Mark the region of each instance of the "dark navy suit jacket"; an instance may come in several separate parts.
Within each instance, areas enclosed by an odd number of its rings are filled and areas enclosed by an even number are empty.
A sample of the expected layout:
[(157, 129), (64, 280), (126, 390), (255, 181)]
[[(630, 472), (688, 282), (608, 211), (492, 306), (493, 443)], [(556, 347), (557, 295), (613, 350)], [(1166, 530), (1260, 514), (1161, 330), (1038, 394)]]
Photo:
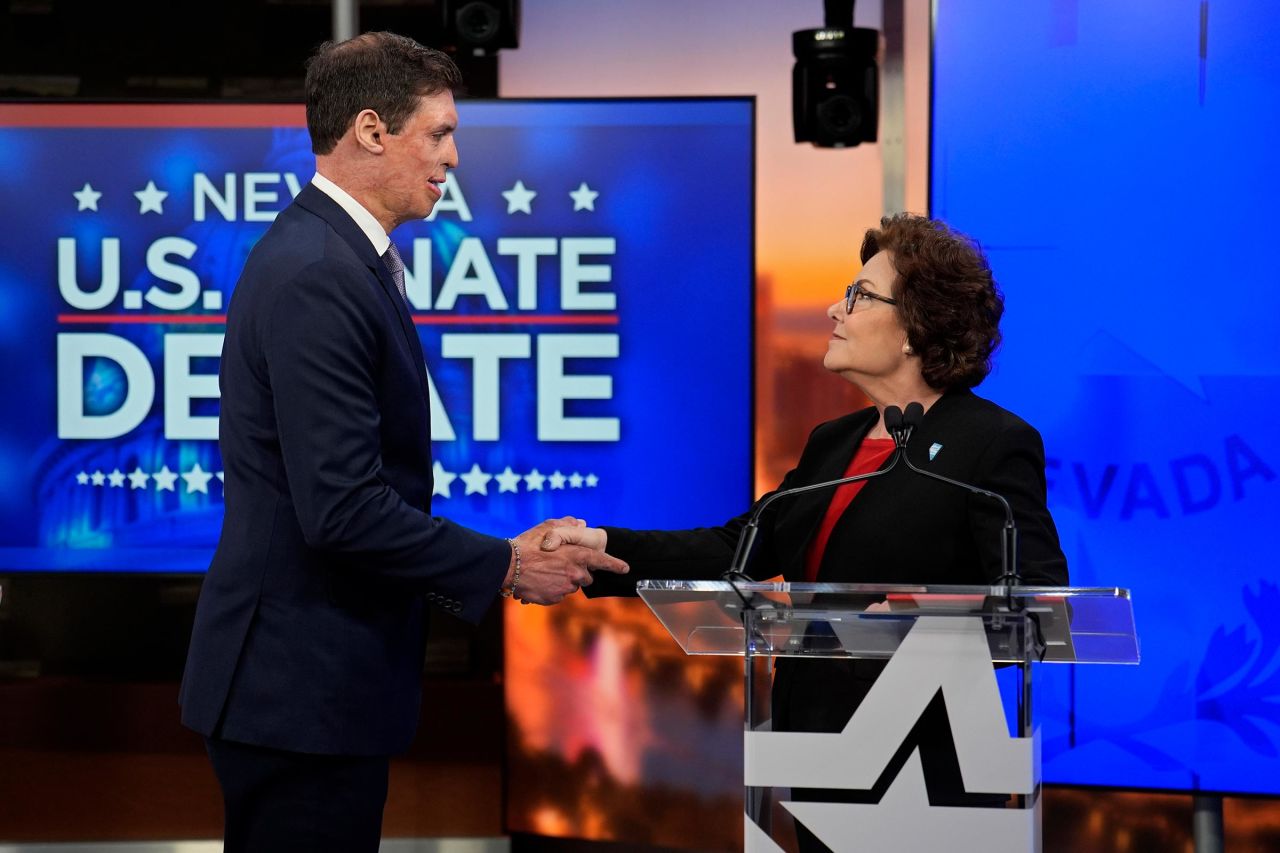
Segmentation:
[(422, 353), (410, 312), (366, 235), (337, 203), (310, 184), (279, 216), (251, 253), (231, 299), (220, 369), (221, 402), (219, 436), (224, 468), (225, 518), (218, 546), (201, 592), (181, 692), (183, 723), (202, 734), (255, 745), (317, 754), (380, 755), (403, 751), (412, 740), (418, 718), (428, 605), (441, 606), (475, 623), (494, 601), (510, 560), (509, 544), (430, 515), (433, 486), (427, 381)]

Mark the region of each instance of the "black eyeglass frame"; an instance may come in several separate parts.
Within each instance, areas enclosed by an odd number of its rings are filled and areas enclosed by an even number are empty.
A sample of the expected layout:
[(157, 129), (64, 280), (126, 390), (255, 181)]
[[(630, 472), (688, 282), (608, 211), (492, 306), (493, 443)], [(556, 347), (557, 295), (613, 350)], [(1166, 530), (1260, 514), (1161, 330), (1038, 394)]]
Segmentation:
[(847, 286), (844, 299), (845, 307), (845, 313), (850, 315), (853, 311), (854, 301), (858, 295), (864, 295), (871, 299), (876, 300), (891, 305), (897, 305), (898, 300), (875, 293), (863, 288), (860, 282), (854, 282)]

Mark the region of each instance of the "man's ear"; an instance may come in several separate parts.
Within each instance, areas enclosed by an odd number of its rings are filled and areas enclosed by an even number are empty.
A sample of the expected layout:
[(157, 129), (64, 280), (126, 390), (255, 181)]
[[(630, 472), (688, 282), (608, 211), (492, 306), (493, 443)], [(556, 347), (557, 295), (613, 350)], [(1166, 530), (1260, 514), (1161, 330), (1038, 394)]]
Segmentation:
[(364, 109), (356, 117), (353, 124), (355, 140), (360, 147), (370, 153), (381, 154), (384, 149), (383, 135), (387, 133), (386, 126), (376, 112), (371, 109)]

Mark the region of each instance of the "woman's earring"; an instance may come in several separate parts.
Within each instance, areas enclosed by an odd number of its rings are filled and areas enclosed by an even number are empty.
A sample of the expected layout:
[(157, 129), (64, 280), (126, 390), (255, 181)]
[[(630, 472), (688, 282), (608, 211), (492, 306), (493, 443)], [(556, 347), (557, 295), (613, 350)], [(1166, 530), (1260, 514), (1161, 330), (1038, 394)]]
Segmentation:
[(903, 345), (903, 353), (908, 356), (914, 355), (914, 351), (909, 343)]

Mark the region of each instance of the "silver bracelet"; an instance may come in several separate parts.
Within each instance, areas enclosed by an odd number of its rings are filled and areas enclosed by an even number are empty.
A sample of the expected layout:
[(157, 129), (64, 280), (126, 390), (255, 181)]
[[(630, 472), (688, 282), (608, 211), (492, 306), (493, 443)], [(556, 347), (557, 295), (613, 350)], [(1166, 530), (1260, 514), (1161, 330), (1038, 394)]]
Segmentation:
[(521, 573), (521, 555), (520, 548), (515, 539), (507, 539), (512, 549), (514, 557), (514, 568), (511, 585), (500, 590), (500, 594), (504, 597), (509, 598), (513, 598), (520, 579)]

